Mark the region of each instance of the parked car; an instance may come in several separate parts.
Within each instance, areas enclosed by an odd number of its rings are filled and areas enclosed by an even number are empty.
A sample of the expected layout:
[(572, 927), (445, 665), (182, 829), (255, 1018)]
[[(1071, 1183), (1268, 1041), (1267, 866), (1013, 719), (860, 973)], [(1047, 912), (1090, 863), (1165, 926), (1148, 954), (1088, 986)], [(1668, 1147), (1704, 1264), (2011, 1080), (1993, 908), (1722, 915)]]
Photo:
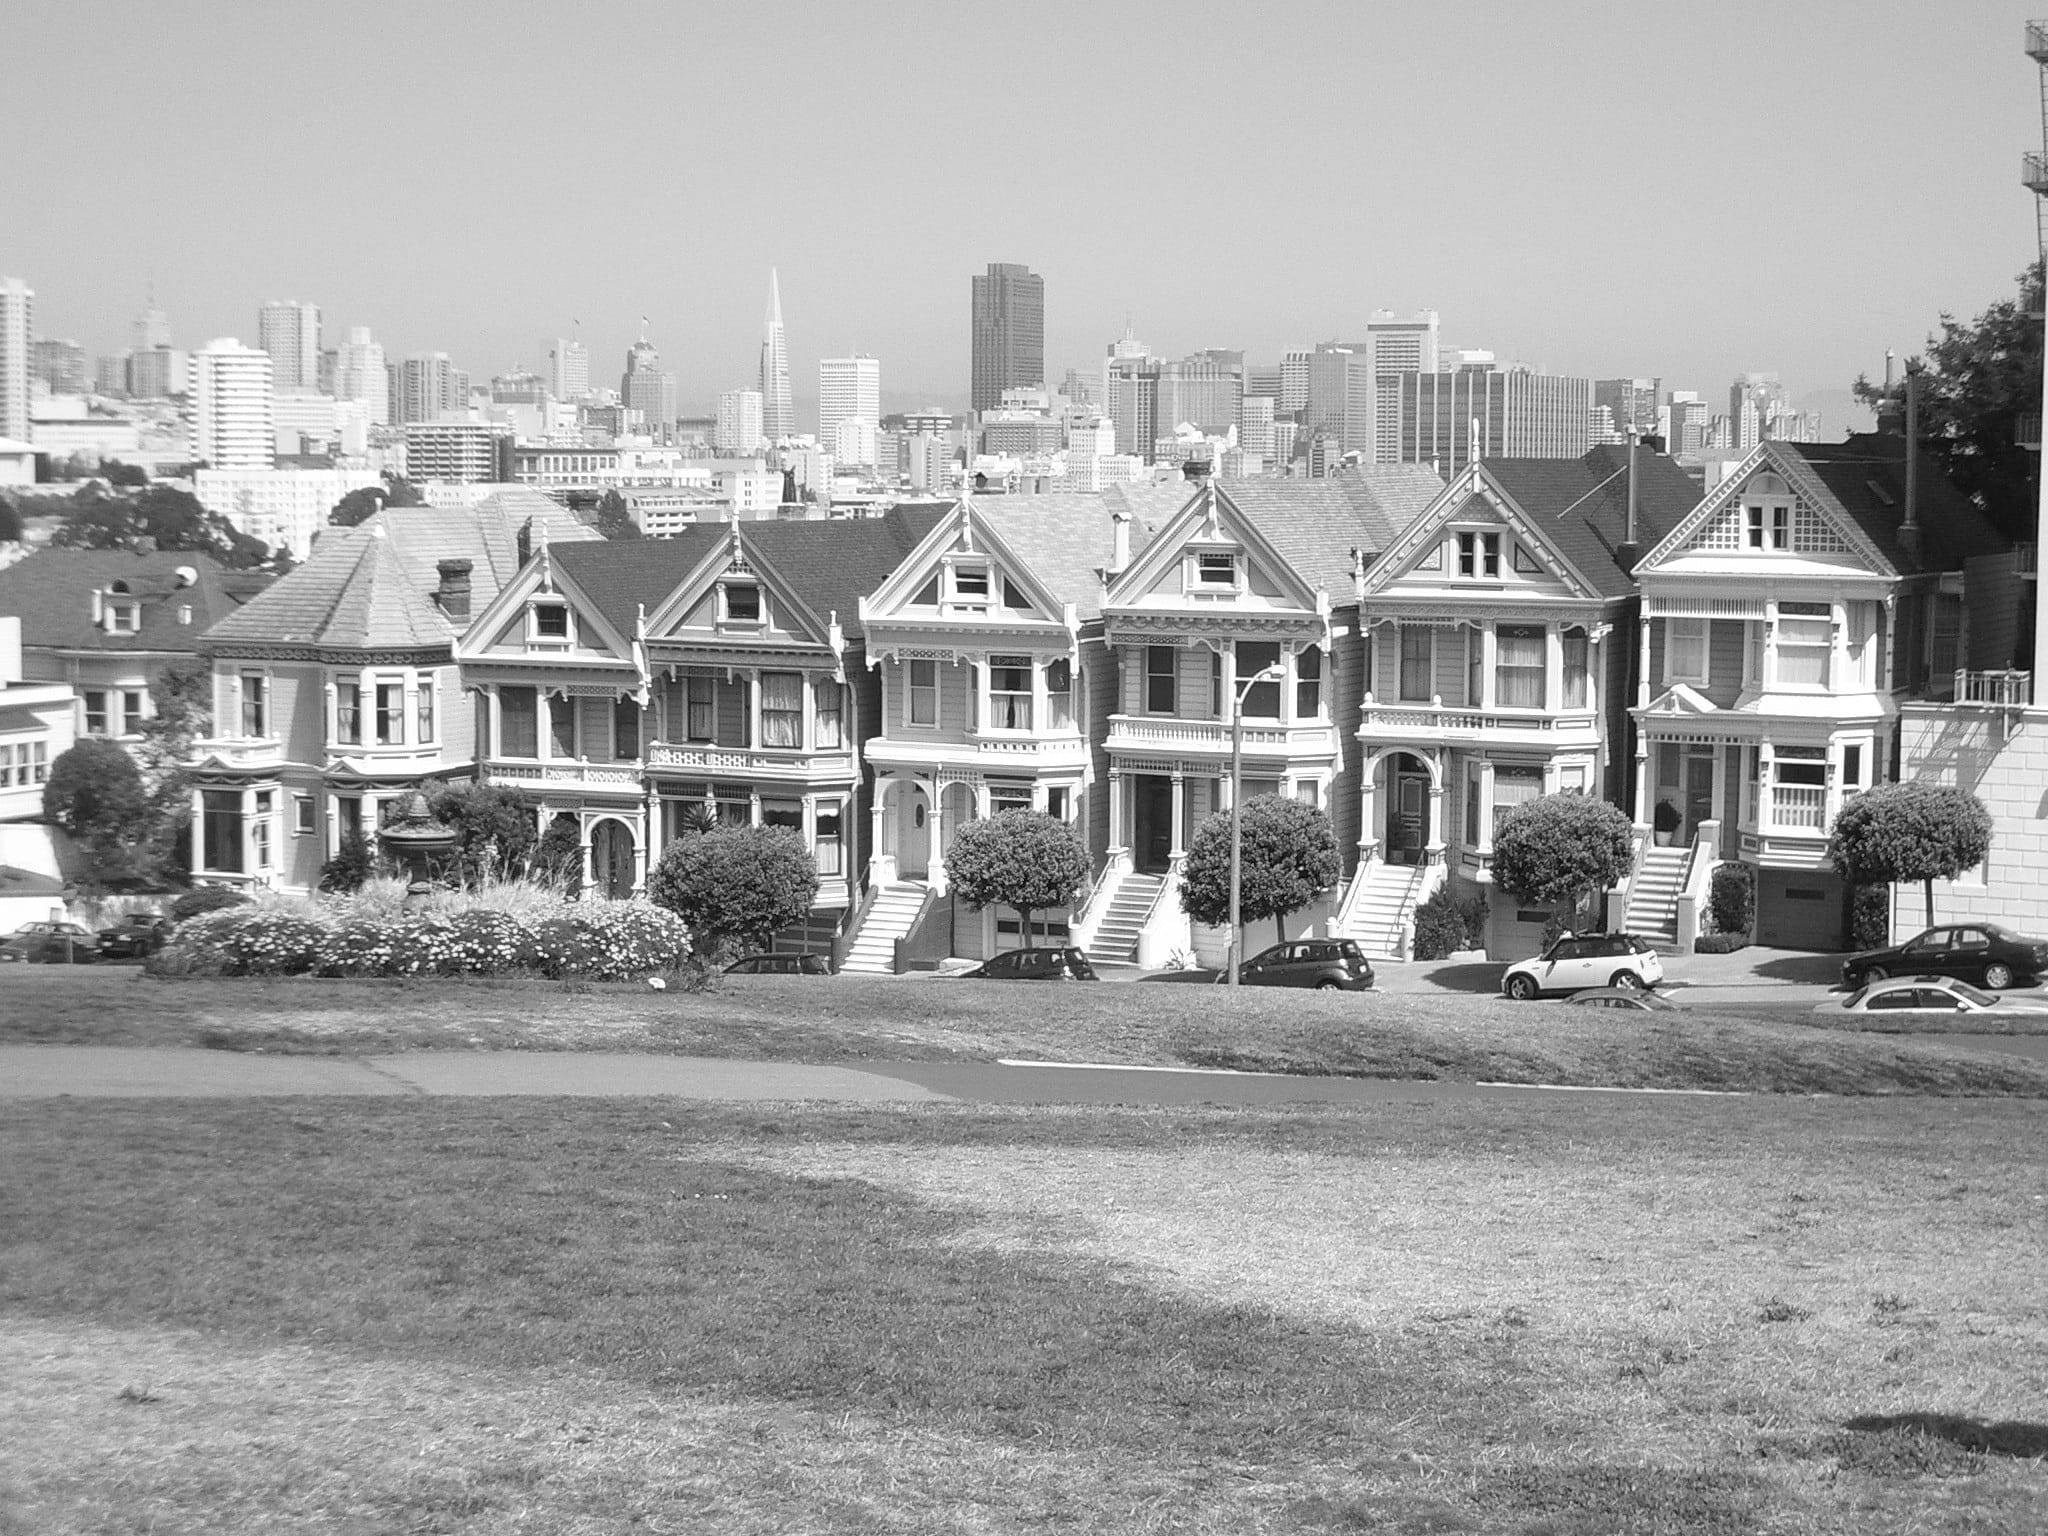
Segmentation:
[(1847, 958), (1842, 964), (1842, 984), (1851, 988), (1895, 976), (1947, 975), (1994, 990), (2035, 982), (2048, 968), (2048, 942), (2024, 937), (1996, 924), (1967, 924), (1931, 928), (1896, 946), (1858, 953)]
[(1569, 993), (1600, 986), (1622, 989), (1644, 989), (1656, 986), (1664, 978), (1661, 957), (1645, 939), (1625, 933), (1560, 936), (1540, 956), (1510, 964), (1502, 979), (1502, 992), (1511, 999), (1528, 1000), (1546, 993)]
[(91, 932), (78, 924), (61, 921), (39, 921), (26, 924), (0, 944), (0, 963), (16, 962), (33, 963), (86, 963), (99, 959), (99, 943)]
[(102, 930), (97, 935), (101, 956), (105, 958), (144, 958), (159, 948), (173, 927), (167, 919), (152, 913), (138, 912), (128, 914), (113, 926)]
[(1677, 1005), (1649, 990), (1640, 988), (1603, 986), (1587, 988), (1572, 994), (1565, 1000), (1568, 1004), (1587, 1007), (1648, 1012), (1677, 1012)]
[[(1298, 940), (1275, 945), (1240, 963), (1241, 985), (1305, 987), (1320, 989), (1363, 990), (1373, 987), (1374, 971), (1354, 940)], [(1217, 974), (1218, 983), (1227, 982), (1227, 972)]]
[(970, 979), (1040, 980), (1069, 980), (1094, 981), (1100, 978), (1082, 951), (1074, 947), (1055, 948), (1026, 948), (1001, 953), (961, 975)]
[(1921, 1016), (1951, 1021), (1959, 1014), (2038, 1017), (2048, 1013), (2048, 997), (2040, 994), (1998, 995), (1950, 976), (1928, 975), (1871, 982), (1845, 997), (1831, 998), (1815, 1007), (1814, 1012), (1819, 1016), (1880, 1013), (1893, 1017)]
[(724, 975), (751, 975), (768, 974), (791, 975), (832, 975), (827, 956), (810, 953), (761, 953), (742, 957), (724, 968)]

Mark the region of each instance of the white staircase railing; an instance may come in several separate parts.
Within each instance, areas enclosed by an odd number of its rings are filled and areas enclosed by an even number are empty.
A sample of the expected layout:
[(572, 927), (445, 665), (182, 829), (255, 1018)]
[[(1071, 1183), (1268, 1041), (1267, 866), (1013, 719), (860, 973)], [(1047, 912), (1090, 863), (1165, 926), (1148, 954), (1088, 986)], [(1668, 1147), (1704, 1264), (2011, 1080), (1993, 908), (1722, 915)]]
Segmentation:
[(1688, 861), (1687, 873), (1676, 902), (1674, 939), (1680, 953), (1690, 953), (1700, 934), (1702, 910), (1705, 906), (1713, 869), (1719, 861), (1716, 856), (1720, 835), (1720, 822), (1709, 820), (1698, 825)]

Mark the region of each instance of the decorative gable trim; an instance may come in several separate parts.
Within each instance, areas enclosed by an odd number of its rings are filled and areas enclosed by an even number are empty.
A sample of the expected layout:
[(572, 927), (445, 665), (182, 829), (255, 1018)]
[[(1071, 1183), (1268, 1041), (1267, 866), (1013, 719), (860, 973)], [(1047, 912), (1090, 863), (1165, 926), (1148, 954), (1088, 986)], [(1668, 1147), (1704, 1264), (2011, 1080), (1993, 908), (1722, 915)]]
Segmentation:
[[(1241, 548), (1247, 557), (1271, 575), (1287, 597), (1305, 612), (1326, 614), (1330, 605), (1329, 595), (1312, 588), (1229, 495), (1212, 481), (1204, 485), (1161, 529), (1144, 550), (1125, 570), (1108, 579), (1102, 605), (1107, 619), (1118, 608), (1117, 622), (1128, 622), (1139, 602), (1159, 583), (1186, 560), (1191, 550)], [(1202, 605), (1189, 604), (1190, 612)]]
[(1896, 577), (1898, 573), (1802, 457), (1768, 440), (1757, 447), (1723, 482), (1646, 554), (1636, 569), (1639, 576), (1687, 553), (1740, 554), (1746, 551), (1743, 497), (1757, 473), (1774, 472), (1787, 481), (1793, 505), (1788, 554), (1851, 554), (1880, 575)]
[[(453, 657), (461, 665), (554, 664), (631, 666), (644, 679), (644, 672), (633, 637), (620, 632), (567, 574), (554, 571), (543, 544), (532, 559), (488, 603), (453, 645)], [(572, 658), (544, 648), (517, 655), (490, 651), (494, 636), (521, 619), (535, 595), (559, 599), (570, 608), (580, 632), (612, 652), (617, 661), (605, 664), (586, 657)]]
[[(1430, 564), (1452, 526), (1482, 523), (1497, 525), (1514, 534), (1520, 546), (1534, 552), (1544, 571), (1564, 582), (1572, 598), (1601, 602), (1607, 600), (1601, 591), (1545, 533), (1540, 519), (1523, 508), (1487, 471), (1483, 463), (1473, 463), (1461, 470), (1430, 505), (1401, 532), (1379, 559), (1355, 577), (1356, 595), (1362, 602), (1367, 595), (1385, 596), (1400, 579), (1422, 569), (1441, 573), (1444, 562), (1439, 558)], [(1466, 509), (1478, 501), (1486, 516), (1469, 515)]]
[[(844, 647), (835, 616), (820, 616), (747, 538), (742, 523), (733, 521), (726, 541), (713, 547), (644, 620), (642, 634), (646, 643), (669, 647), (711, 642), (724, 649), (747, 646), (748, 625), (713, 637), (673, 633), (674, 627), (728, 575), (741, 575), (774, 597), (782, 629), (803, 641), (838, 652)], [(788, 649), (788, 641), (768, 641), (764, 635), (763, 644)]]

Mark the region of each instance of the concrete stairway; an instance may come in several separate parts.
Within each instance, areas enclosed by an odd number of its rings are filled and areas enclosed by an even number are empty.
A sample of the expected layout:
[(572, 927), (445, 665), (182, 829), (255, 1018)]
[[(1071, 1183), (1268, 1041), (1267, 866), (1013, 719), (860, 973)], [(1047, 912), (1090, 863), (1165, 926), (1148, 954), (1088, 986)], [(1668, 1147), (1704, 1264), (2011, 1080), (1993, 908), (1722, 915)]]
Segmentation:
[(894, 974), (894, 942), (905, 936), (913, 925), (924, 903), (927, 887), (920, 882), (900, 882), (879, 887), (846, 955), (841, 971), (847, 973)]
[(1134, 962), (1139, 934), (1164, 883), (1163, 877), (1125, 871), (1119, 878), (1103, 917), (1086, 949), (1090, 960), (1100, 963), (1130, 964)]
[(1341, 936), (1356, 941), (1370, 958), (1404, 958), (1403, 931), (1412, 914), (1426, 873), (1421, 865), (1392, 864), (1375, 861), (1359, 877), (1368, 882), (1354, 903)]
[(1661, 947), (1676, 947), (1677, 901), (1682, 889), (1692, 852), (1691, 847), (1652, 847), (1646, 850), (1642, 867), (1629, 889), (1625, 920), (1626, 931)]

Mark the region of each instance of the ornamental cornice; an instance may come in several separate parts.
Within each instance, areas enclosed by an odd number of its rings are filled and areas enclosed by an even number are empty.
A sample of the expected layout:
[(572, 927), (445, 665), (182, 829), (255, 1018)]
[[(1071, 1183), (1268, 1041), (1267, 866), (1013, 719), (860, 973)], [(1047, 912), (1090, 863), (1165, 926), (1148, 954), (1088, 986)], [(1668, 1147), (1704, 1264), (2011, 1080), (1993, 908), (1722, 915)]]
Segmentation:
[(1591, 603), (1581, 599), (1544, 603), (1531, 601), (1457, 605), (1455, 610), (1411, 599), (1408, 606), (1374, 604), (1376, 611), (1362, 618), (1362, 627), (1368, 630), (1401, 623), (1440, 628), (1481, 627), (1495, 623), (1534, 623), (1589, 626), (1601, 622), (1611, 609), (1609, 603)]
[(455, 665), (451, 647), (425, 648), (334, 648), (285, 642), (238, 642), (218, 643), (210, 652), (216, 659), (302, 661), (328, 665), (441, 667)]
[(1105, 615), (1105, 636), (1112, 644), (1139, 637), (1184, 637), (1188, 639), (1225, 639), (1257, 634), (1291, 637), (1314, 637), (1322, 635), (1325, 625), (1321, 616), (1310, 614), (1276, 615), (1253, 615), (1237, 613), (1211, 615), (1176, 611), (1156, 613), (1123, 612)]
[(754, 670), (763, 668), (835, 673), (841, 664), (839, 656), (825, 645), (786, 646), (766, 645), (744, 649), (675, 646), (650, 638), (647, 643), (650, 672), (664, 674), (671, 668), (691, 668)]

